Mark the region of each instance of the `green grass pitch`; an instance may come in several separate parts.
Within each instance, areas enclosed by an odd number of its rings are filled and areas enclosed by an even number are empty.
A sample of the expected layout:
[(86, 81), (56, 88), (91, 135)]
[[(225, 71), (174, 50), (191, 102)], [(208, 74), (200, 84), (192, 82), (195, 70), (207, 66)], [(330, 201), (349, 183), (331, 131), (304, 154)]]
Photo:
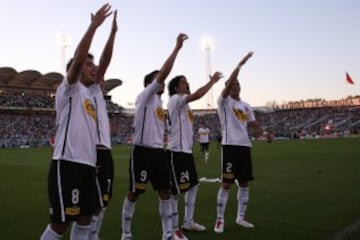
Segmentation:
[[(252, 150), (255, 180), (250, 185), (250, 200), (246, 217), (255, 224), (255, 229), (243, 229), (235, 224), (236, 212), (236, 191), (234, 186), (230, 193), (225, 216), (225, 230), (223, 234), (214, 234), (213, 227), (216, 216), (216, 199), (219, 183), (201, 182), (194, 219), (207, 227), (206, 233), (186, 233), (189, 239), (207, 240), (211, 239), (272, 240), (360, 240), (360, 138), (343, 139), (275, 141), (271, 144), (264, 142), (255, 142)], [(0, 240), (38, 239), (49, 220), (47, 196), (47, 174), (51, 154), (50, 149), (0, 149)], [(113, 153), (116, 168), (115, 173), (114, 195), (106, 213), (101, 234), (101, 240), (111, 240), (120, 239), (121, 229), (121, 208), (128, 184), (128, 173), (129, 145), (114, 146)], [(157, 196), (149, 184), (146, 193), (141, 196), (137, 204), (132, 227), (134, 239), (144, 240), (161, 239), (161, 231)], [(215, 142), (210, 144), (210, 161), (206, 165), (200, 158), (198, 144), (194, 148), (199, 177), (215, 178), (220, 176), (220, 149)], [(183, 217), (183, 195), (179, 201), (180, 224)], [(69, 239), (68, 231), (63, 239)]]

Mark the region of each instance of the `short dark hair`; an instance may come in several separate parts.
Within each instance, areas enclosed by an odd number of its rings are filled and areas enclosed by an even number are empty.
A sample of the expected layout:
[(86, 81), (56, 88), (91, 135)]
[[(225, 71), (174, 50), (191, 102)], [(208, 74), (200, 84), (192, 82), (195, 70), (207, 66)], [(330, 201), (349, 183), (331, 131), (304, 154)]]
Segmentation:
[(155, 70), (151, 72), (146, 75), (145, 74), (144, 81), (144, 87), (145, 87), (151, 83), (154, 79), (154, 77), (155, 77), (158, 72), (159, 74), (159, 70)]
[[(73, 58), (71, 58), (66, 65), (66, 72), (69, 70), (73, 62)], [(94, 59), (94, 55), (90, 53), (88, 53), (87, 56), (87, 58)]]
[(169, 82), (168, 87), (169, 95), (170, 97), (178, 92), (177, 91), (176, 89), (179, 85), (180, 80), (186, 76), (183, 75), (179, 75), (175, 77)]

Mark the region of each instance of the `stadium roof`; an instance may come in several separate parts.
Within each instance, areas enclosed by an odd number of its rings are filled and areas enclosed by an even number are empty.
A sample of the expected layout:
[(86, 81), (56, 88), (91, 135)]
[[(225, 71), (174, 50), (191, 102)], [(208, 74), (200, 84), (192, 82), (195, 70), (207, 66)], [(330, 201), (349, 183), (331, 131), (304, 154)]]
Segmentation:
[(106, 94), (115, 88), (122, 85), (122, 81), (119, 79), (108, 79), (105, 81), (104, 90), (105, 94)]
[[(51, 72), (43, 74), (35, 70), (27, 70), (20, 72), (18, 72), (14, 69), (10, 67), (0, 67), (0, 89), (15, 89), (19, 90), (24, 89), (38, 91), (46, 91), (55, 92), (57, 87), (61, 82), (64, 76), (60, 73), (56, 72)], [(119, 79), (110, 79), (105, 81), (104, 92), (106, 94), (113, 89), (121, 85), (122, 81)]]

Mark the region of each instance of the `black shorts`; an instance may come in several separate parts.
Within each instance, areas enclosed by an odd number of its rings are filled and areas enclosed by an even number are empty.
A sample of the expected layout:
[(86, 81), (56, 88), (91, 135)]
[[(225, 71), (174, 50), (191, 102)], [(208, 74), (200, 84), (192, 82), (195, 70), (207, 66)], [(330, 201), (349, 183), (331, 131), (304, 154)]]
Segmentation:
[(209, 142), (204, 143), (206, 142), (202, 143), (200, 143), (200, 147), (202, 152), (207, 151), (208, 151), (209, 147)]
[(97, 176), (98, 182), (99, 200), (98, 207), (104, 207), (108, 206), (108, 204), (112, 197), (112, 192), (114, 176), (114, 164), (111, 151), (110, 149), (97, 149)]
[(96, 171), (95, 167), (63, 160), (51, 160), (48, 178), (48, 193), (50, 204), (50, 216), (51, 222), (58, 223), (67, 223), (77, 220), (79, 216), (90, 216), (95, 213), (98, 193), (96, 187)]
[(172, 187), (171, 189), (173, 194), (179, 194), (188, 191), (192, 187), (199, 184), (194, 158), (192, 154), (180, 152), (170, 152), (170, 161), (171, 173)]
[(164, 149), (158, 149), (150, 148), (139, 146), (134, 146), (131, 150), (131, 155), (130, 159), (129, 172), (130, 177), (129, 182), (129, 191), (137, 194), (144, 193), (149, 180), (152, 184), (154, 191), (169, 190), (170, 188), (170, 171), (167, 157), (168, 155)]
[(251, 149), (250, 147), (242, 146), (222, 145), (222, 175), (223, 173), (222, 180), (224, 182), (228, 182), (233, 183), (236, 178), (240, 182), (245, 182), (249, 181), (254, 180), (252, 168)]

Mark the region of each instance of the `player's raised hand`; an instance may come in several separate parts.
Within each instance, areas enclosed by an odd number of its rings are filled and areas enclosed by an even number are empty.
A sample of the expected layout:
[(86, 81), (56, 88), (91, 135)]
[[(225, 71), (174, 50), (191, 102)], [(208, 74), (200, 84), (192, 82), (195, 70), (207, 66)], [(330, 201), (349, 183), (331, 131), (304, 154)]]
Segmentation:
[(112, 27), (111, 31), (114, 33), (116, 33), (118, 29), (117, 20), (117, 10), (115, 10), (114, 13), (112, 25)]
[(183, 44), (184, 41), (188, 39), (188, 36), (186, 34), (182, 33), (180, 33), (177, 38), (176, 47), (178, 49), (182, 48)]
[(112, 14), (111, 9), (111, 5), (107, 3), (108, 4), (103, 5), (94, 15), (92, 12), (91, 16), (91, 20), (92, 24), (93, 24), (97, 27), (99, 27), (104, 21), (108, 16)]
[(251, 51), (239, 62), (238, 66), (239, 68), (247, 62), (249, 58), (251, 58), (253, 56), (253, 52)]
[(216, 72), (212, 75), (208, 76), (210, 77), (210, 82), (211, 80), (214, 84), (215, 83), (223, 77), (223, 74), (222, 73), (217, 71), (218, 72)]

